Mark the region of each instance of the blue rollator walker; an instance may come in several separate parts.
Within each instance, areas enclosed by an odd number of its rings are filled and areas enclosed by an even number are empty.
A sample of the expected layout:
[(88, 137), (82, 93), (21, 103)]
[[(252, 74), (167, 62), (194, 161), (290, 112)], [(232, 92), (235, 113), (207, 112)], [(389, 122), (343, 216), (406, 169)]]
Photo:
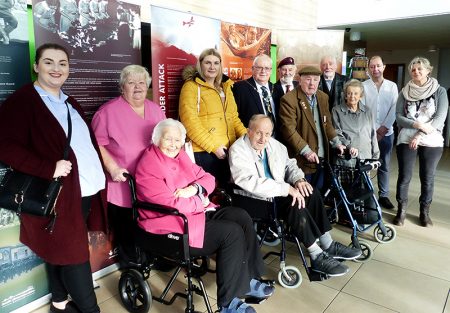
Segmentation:
[(358, 239), (358, 233), (362, 233), (374, 227), (373, 233), (376, 241), (380, 243), (388, 243), (394, 240), (396, 236), (396, 231), (394, 227), (383, 223), (381, 208), (376, 197), (373, 184), (369, 175), (371, 170), (377, 169), (381, 163), (377, 160), (365, 160), (355, 159), (356, 163), (355, 167), (351, 167), (339, 165), (333, 165), (321, 159), (322, 164), (330, 174), (331, 181), (329, 187), (324, 194), (324, 203), (332, 206), (327, 210), (330, 222), (336, 222), (348, 226), (352, 228), (351, 243), (355, 248), (361, 249), (362, 255), (356, 261), (364, 261), (368, 260), (372, 257), (373, 251), (368, 242)]

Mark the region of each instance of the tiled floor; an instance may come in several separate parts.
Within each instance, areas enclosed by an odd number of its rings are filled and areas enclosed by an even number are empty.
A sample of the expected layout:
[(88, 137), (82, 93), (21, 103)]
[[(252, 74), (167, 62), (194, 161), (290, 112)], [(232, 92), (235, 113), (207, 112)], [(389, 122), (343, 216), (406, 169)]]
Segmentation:
[[(278, 285), (275, 293), (270, 299), (254, 307), (259, 313), (288, 312), (303, 312), (307, 313), (320, 312), (330, 313), (353, 312), (391, 312), (450, 313), (450, 150), (446, 149), (439, 165), (435, 183), (434, 201), (432, 205), (432, 217), (435, 227), (425, 228), (418, 226), (418, 199), (420, 188), (417, 167), (411, 186), (407, 220), (404, 227), (397, 227), (397, 238), (392, 243), (379, 244), (374, 241), (371, 231), (362, 235), (370, 244), (373, 250), (373, 258), (365, 263), (348, 262), (351, 270), (348, 275), (320, 282), (309, 282), (294, 246), (289, 249), (288, 264), (297, 266), (302, 272), (303, 282), (298, 289), (286, 289)], [(117, 287), (121, 272), (117, 271), (98, 280), (100, 288), (96, 290), (102, 312), (113, 313), (127, 312), (121, 304)], [(185, 303), (178, 299), (172, 306), (166, 306), (153, 301), (152, 313), (183, 312)], [(155, 272), (149, 280), (153, 294), (161, 292), (168, 275)], [(337, 226), (331, 231), (334, 238), (346, 243), (350, 242), (349, 229)], [(215, 304), (215, 285), (213, 276), (208, 274), (205, 280), (212, 304)], [(268, 261), (268, 277), (275, 279), (278, 271), (278, 260), (271, 257)], [(397, 173), (396, 159), (393, 155), (391, 187), (391, 200), (395, 200), (395, 188)], [(205, 312), (206, 308), (200, 297), (195, 296), (195, 306), (198, 311)], [(384, 218), (389, 224), (392, 220), (394, 211), (385, 211)], [(48, 305), (33, 312), (38, 313), (48, 312)], [(184, 286), (181, 280), (176, 285), (176, 289), (182, 291)]]

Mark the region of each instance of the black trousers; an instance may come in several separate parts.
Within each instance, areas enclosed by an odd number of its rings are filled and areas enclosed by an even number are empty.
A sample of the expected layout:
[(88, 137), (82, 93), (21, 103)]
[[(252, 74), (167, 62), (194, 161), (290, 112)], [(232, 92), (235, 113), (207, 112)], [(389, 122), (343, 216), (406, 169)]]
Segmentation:
[[(50, 290), (53, 302), (61, 302), (67, 300), (69, 294), (82, 313), (96, 313), (100, 312), (93, 286), (91, 267), (89, 261), (80, 264), (62, 265), (57, 265), (46, 263), (46, 266)], [(87, 218), (90, 209), (91, 197), (82, 197), (82, 212), (85, 219)]]
[(195, 160), (197, 165), (201, 166), (204, 170), (214, 176), (216, 179), (218, 186), (222, 188), (226, 188), (230, 180), (230, 171), (228, 161), (227, 159), (218, 159), (214, 153), (202, 152), (195, 152), (194, 154)]
[(248, 213), (241, 209), (236, 207), (227, 207), (220, 209), (206, 220), (204, 243), (202, 248), (190, 248), (191, 256), (211, 255), (216, 253), (216, 271), (218, 306), (223, 307), (228, 305), (234, 297), (238, 297), (242, 296), (249, 291), (250, 287), (249, 283), (252, 278), (260, 278), (264, 272), (264, 265), (253, 226), (253, 222)]
[(292, 233), (297, 236), (302, 243), (307, 247), (311, 246), (316, 240), (319, 237), (326, 232), (331, 230), (331, 226), (326, 213), (320, 193), (316, 187), (311, 195), (306, 198), (306, 205), (304, 209), (299, 209), (297, 205), (291, 206), (292, 201), (292, 197), (277, 197), (274, 202), (266, 201), (239, 195), (233, 195), (233, 203), (245, 209), (253, 218), (262, 219), (272, 219), (277, 217), (284, 220)]
[(118, 206), (108, 202), (108, 212), (109, 222), (114, 233), (114, 246), (118, 248), (119, 261), (122, 266), (127, 266), (130, 261), (136, 261), (136, 250), (133, 236), (135, 228), (135, 223), (132, 216), (132, 208)]

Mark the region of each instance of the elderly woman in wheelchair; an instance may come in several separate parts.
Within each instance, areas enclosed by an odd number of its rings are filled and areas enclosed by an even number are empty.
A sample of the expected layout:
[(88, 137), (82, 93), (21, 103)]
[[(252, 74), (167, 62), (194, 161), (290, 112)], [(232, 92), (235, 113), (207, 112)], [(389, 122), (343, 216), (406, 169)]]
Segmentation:
[[(215, 184), (214, 177), (192, 162), (182, 147), (185, 141), (186, 131), (183, 125), (178, 121), (171, 119), (167, 119), (158, 123), (153, 132), (152, 139), (153, 144), (145, 150), (136, 170), (137, 196), (139, 200), (157, 204), (177, 209), (186, 216), (189, 224), (189, 251), (191, 256), (200, 256), (216, 254), (217, 296), (217, 302), (220, 313), (249, 313), (256, 312), (253, 307), (240, 299), (245, 297), (268, 298), (274, 291), (274, 287), (260, 279), (264, 271), (264, 267), (252, 221), (248, 214), (242, 209), (235, 207), (216, 208), (214, 204), (209, 202), (208, 195), (214, 190)], [(160, 234), (175, 232), (183, 233), (180, 217), (164, 215), (139, 209), (138, 226), (148, 232)]]

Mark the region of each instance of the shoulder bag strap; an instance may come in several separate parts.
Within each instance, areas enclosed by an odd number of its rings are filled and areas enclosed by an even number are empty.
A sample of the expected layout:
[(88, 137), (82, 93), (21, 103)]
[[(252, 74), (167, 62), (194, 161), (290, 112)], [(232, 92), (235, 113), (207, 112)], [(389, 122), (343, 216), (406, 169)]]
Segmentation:
[(68, 160), (70, 144), (72, 133), (72, 125), (70, 112), (67, 101), (65, 101), (65, 104), (67, 108), (67, 112), (68, 128), (68, 132), (66, 145), (64, 150), (64, 154), (63, 156), (64, 160)]

